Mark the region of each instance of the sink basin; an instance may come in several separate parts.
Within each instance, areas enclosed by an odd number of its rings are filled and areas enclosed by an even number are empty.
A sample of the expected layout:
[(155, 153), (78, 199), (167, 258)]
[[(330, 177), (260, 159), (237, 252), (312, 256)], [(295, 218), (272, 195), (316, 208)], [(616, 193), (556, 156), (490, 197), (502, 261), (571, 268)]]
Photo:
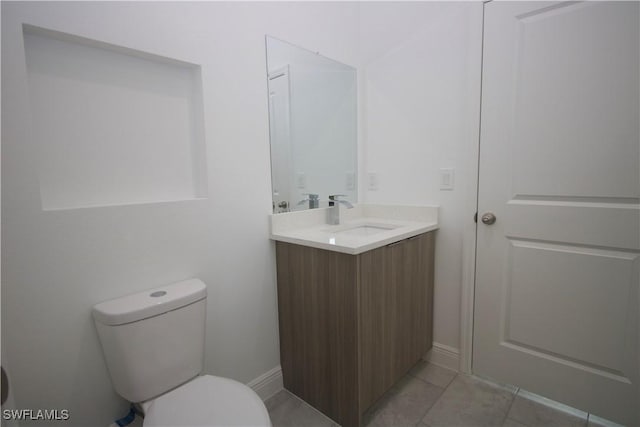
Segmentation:
[(348, 226), (344, 228), (337, 230), (331, 230), (331, 232), (337, 235), (346, 236), (370, 236), (382, 232), (398, 228), (394, 225), (380, 224), (360, 224), (358, 225)]

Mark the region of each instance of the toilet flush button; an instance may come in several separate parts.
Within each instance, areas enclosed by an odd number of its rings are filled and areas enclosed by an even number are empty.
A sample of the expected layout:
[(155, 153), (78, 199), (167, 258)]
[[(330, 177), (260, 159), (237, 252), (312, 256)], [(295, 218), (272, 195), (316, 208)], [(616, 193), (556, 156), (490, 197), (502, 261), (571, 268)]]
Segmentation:
[(165, 291), (156, 291), (152, 293), (149, 295), (152, 297), (160, 297), (165, 295), (168, 293)]

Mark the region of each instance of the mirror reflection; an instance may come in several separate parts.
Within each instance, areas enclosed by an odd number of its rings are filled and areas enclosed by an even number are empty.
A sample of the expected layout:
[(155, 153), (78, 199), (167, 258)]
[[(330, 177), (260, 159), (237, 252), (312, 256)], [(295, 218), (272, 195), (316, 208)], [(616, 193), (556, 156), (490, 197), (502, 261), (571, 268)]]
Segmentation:
[(357, 101), (356, 72), (354, 68), (272, 37), (266, 36), (272, 179), (273, 213), (278, 213), (327, 206), (329, 195), (344, 194), (342, 198), (355, 203), (357, 198)]

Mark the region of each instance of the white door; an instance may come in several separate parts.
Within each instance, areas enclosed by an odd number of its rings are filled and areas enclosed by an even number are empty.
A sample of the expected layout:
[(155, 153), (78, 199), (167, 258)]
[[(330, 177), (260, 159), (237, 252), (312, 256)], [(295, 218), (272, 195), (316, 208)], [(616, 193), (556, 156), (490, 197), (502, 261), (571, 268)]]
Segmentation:
[(635, 426), (640, 425), (639, 361), (640, 153), (639, 31), (640, 11), (638, 2), (586, 2), (582, 3), (494, 2), (485, 5), (479, 192), (479, 217), (490, 212), (497, 217), (493, 225), (478, 222), (473, 359), (473, 373), (517, 386), (617, 422)]

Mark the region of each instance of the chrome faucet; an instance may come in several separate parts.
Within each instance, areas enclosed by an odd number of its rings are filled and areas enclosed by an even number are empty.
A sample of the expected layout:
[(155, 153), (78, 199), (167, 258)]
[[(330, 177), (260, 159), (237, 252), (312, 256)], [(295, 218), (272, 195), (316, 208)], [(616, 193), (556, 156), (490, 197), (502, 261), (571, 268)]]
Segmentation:
[(297, 206), (304, 204), (305, 202), (309, 202), (308, 207), (310, 209), (314, 209), (319, 207), (319, 196), (318, 194), (308, 193), (307, 193), (302, 194), (308, 196), (308, 197), (298, 202)]
[(329, 206), (327, 218), (327, 223), (333, 225), (338, 225), (340, 222), (340, 210), (339, 205), (341, 204), (345, 205), (345, 206), (350, 209), (354, 207), (349, 201), (345, 200), (339, 200), (338, 197), (343, 197), (346, 195), (329, 195)]

